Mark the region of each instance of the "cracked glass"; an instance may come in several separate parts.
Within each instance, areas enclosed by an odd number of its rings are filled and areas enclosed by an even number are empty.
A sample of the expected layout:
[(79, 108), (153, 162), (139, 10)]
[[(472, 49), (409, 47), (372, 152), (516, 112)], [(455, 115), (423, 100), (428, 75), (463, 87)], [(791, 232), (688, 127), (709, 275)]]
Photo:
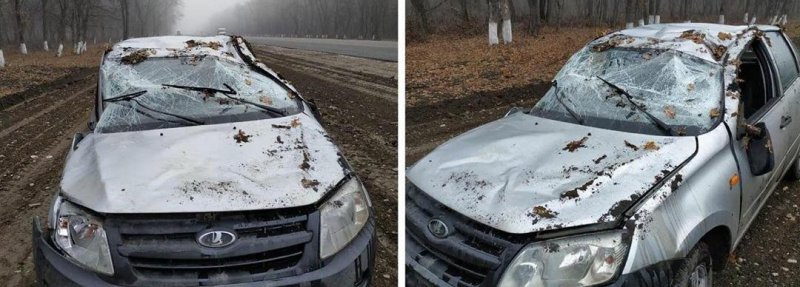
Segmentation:
[(719, 117), (722, 99), (722, 65), (673, 50), (618, 48), (597, 52), (585, 48), (571, 58), (555, 78), (558, 87), (552, 87), (530, 112), (534, 115), (564, 121), (576, 121), (566, 106), (586, 125), (631, 132), (660, 135), (664, 134), (648, 116), (636, 109), (626, 97), (601, 80), (601, 78), (629, 93), (633, 101), (653, 116), (666, 124), (680, 135), (694, 135), (703, 133), (713, 128)]
[(131, 99), (107, 101), (103, 104), (105, 108), (96, 126), (99, 132), (119, 132), (166, 128), (200, 124), (211, 124), (270, 118), (275, 116), (253, 105), (234, 100), (220, 93), (197, 91), (164, 86), (163, 84), (216, 89), (226, 91), (230, 88), (237, 93), (229, 96), (285, 111), (285, 115), (299, 112), (298, 105), (290, 92), (277, 82), (253, 70), (245, 64), (210, 56), (195, 56), (160, 58), (149, 58), (135, 65), (123, 64), (117, 59), (106, 59), (101, 68), (101, 94), (105, 100), (114, 99), (124, 95), (140, 92), (145, 92), (140, 96)]

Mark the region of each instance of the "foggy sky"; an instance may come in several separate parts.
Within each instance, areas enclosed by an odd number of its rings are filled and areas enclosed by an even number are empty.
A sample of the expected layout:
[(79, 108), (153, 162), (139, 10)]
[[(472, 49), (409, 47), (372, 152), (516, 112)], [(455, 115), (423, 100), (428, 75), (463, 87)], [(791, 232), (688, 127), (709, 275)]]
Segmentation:
[(219, 13), (232, 6), (247, 2), (247, 0), (184, 0), (181, 10), (182, 18), (176, 23), (176, 29), (181, 31), (185, 35), (199, 35), (216, 33), (216, 31), (209, 31), (199, 30), (206, 26), (206, 24), (213, 20), (213, 16), (217, 13)]

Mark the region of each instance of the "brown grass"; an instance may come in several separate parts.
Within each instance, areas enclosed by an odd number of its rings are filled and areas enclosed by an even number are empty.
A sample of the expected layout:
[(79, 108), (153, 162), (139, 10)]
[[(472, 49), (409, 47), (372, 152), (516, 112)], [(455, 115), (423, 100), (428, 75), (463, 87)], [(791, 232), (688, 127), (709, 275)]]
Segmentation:
[(553, 28), (543, 28), (538, 37), (532, 37), (518, 29), (514, 36), (514, 42), (510, 45), (489, 46), (487, 37), (482, 36), (462, 37), (434, 35), (428, 37), (426, 42), (409, 43), (406, 48), (407, 102), (410, 106), (419, 104), (436, 102), (445, 98), (459, 97), (468, 94), (501, 90), (513, 87), (528, 85), (535, 82), (550, 81), (569, 57), (589, 41), (603, 34), (604, 30), (597, 28), (563, 28), (557, 31)]
[(0, 97), (22, 91), (34, 86), (49, 82), (67, 75), (76, 68), (98, 67), (100, 62), (101, 57), (105, 49), (105, 45), (89, 46), (87, 52), (81, 55), (74, 55), (70, 47), (64, 46), (64, 55), (60, 58), (55, 56), (55, 47), (51, 47), (51, 52), (46, 52), (37, 47), (33, 47), (29, 46), (28, 55), (21, 55), (16, 47), (6, 47), (3, 50), (6, 62), (6, 67), (0, 69)]

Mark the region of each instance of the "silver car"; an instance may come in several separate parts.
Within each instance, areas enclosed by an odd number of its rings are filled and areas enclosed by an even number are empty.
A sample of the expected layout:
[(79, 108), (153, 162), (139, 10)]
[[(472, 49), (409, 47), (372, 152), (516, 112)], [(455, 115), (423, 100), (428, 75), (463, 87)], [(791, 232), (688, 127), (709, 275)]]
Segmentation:
[(576, 53), (556, 76), (548, 93), (530, 110), (512, 109), (505, 117), (472, 130), (441, 145), (407, 171), (406, 263), (409, 285), (474, 286), (667, 286), (711, 286), (713, 272), (722, 268), (767, 199), (785, 175), (800, 177), (797, 158), (800, 124), (791, 121), (800, 115), (800, 88), (797, 55), (791, 43), (777, 26), (733, 26), (710, 24), (667, 24), (646, 26), (620, 31), (598, 38)]
[(62, 180), (45, 223), (36, 218), (33, 231), (34, 258), (38, 281), (43, 286), (251, 286), (368, 286), (374, 272), (375, 224), (367, 192), (322, 125), (314, 104), (301, 97), (292, 85), (256, 59), (249, 45), (240, 37), (223, 36), (207, 37), (174, 36), (132, 39), (117, 43), (103, 56), (89, 134), (76, 134), (65, 164)]

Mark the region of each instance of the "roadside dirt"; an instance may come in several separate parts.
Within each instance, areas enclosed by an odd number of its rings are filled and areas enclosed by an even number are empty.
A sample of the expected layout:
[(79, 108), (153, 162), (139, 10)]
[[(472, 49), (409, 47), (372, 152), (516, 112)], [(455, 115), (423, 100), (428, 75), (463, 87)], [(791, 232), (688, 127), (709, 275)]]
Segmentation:
[[(96, 84), (96, 67), (64, 67), (69, 70), (67, 74), (47, 75), (33, 83), (26, 83), (0, 99), (0, 199), (0, 223), (0, 238), (7, 248), (0, 248), (0, 281), (6, 286), (32, 286), (35, 282), (35, 273), (32, 261), (31, 224), (33, 216), (45, 217), (52, 197), (57, 190), (67, 150), (74, 133), (85, 130)], [(325, 125), (365, 183), (378, 216), (378, 237), (379, 241), (377, 269), (375, 273), (375, 286), (392, 286), (396, 284), (397, 230), (397, 161), (396, 65), (378, 61), (361, 61), (355, 66), (350, 61), (327, 54), (325, 63), (314, 62), (288, 49), (282, 51), (258, 52), (260, 58), (296, 85), (304, 96), (315, 99), (323, 114)]]
[(292, 83), (304, 97), (314, 100), (322, 113), (324, 125), (341, 148), (358, 175), (363, 181), (370, 195), (378, 220), (377, 270), (374, 275), (374, 286), (395, 286), (397, 281), (397, 131), (397, 98), (396, 63), (359, 59), (352, 57), (262, 46), (256, 48), (257, 57)]
[(7, 248), (0, 249), (0, 282), (6, 282), (7, 286), (33, 285), (34, 279), (34, 270), (32, 265), (31, 224), (34, 216), (46, 217), (52, 195), (56, 192), (67, 149), (74, 133), (85, 129), (96, 81), (96, 77), (91, 69), (84, 69), (73, 75), (80, 80), (68, 81), (55, 81), (49, 84), (43, 84), (32, 88), (43, 92), (29, 95), (25, 101), (0, 111), (0, 173), (0, 215), (2, 219), (0, 227), (0, 240), (5, 240)]

